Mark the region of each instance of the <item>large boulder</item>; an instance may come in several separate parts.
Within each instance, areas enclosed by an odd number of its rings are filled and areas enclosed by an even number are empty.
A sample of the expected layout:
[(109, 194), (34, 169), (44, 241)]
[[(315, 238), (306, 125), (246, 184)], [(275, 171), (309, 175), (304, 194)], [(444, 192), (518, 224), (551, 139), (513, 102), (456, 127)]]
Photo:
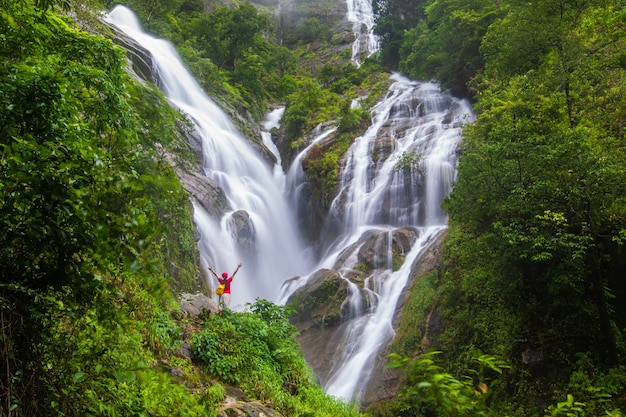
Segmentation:
[(322, 383), (326, 381), (330, 372), (336, 364), (337, 352), (340, 347), (343, 330), (341, 323), (341, 308), (346, 297), (348, 284), (335, 270), (323, 269), (313, 274), (308, 281), (291, 295), (287, 303), (296, 306), (298, 313), (290, 318), (291, 322), (295, 325), (299, 333), (297, 340), (301, 345), (304, 357)]
[(248, 259), (254, 259), (256, 254), (256, 233), (253, 222), (249, 215), (249, 213), (243, 210), (239, 210), (232, 213), (228, 221), (228, 225), (230, 232), (236, 239), (238, 248), (244, 253)]
[(307, 323), (305, 327), (298, 328), (301, 333), (309, 328), (321, 328), (338, 325), (341, 318), (341, 305), (347, 294), (347, 284), (337, 271), (326, 269), (321, 269), (313, 274), (304, 285), (297, 289), (288, 299), (288, 304), (293, 304), (297, 309), (297, 314), (291, 318), (293, 323)]
[(185, 316), (192, 317), (197, 317), (204, 314), (212, 314), (219, 313), (218, 304), (211, 298), (204, 294), (198, 293), (194, 294), (184, 293), (180, 295), (179, 304), (181, 311)]
[(375, 230), (370, 231), (363, 235), (360, 240), (361, 244), (358, 251), (358, 261), (370, 270), (385, 268), (391, 268), (402, 263), (405, 255), (409, 252), (412, 246), (419, 235), (418, 228), (408, 227), (406, 228), (396, 229), (390, 233), (389, 231)]

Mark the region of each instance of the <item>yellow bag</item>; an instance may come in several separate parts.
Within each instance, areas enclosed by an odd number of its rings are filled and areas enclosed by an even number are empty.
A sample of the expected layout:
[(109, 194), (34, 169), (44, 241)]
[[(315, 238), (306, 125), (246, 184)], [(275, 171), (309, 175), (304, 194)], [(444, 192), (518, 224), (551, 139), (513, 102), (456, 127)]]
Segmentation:
[(218, 296), (220, 296), (224, 293), (225, 287), (225, 285), (224, 284), (220, 284), (215, 291)]

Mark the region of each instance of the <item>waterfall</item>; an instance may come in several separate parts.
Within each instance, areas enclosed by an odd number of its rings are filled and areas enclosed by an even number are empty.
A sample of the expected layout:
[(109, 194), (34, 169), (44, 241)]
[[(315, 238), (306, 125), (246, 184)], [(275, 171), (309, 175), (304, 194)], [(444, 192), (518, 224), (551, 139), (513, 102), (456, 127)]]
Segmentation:
[[(171, 43), (144, 33), (133, 12), (122, 6), (117, 6), (104, 18), (151, 53), (160, 87), (170, 102), (188, 116), (202, 140), (204, 174), (217, 183), (225, 193), (229, 209), (220, 219), (210, 215), (198, 204), (194, 204), (194, 221), (201, 237), (199, 248), (204, 269), (210, 265), (220, 272), (225, 271), (232, 273), (238, 262), (244, 262), (233, 283), (231, 308), (237, 309), (258, 297), (276, 301), (282, 283), (285, 279), (302, 274), (310, 269), (310, 262), (283, 189), (285, 179), (283, 174), (276, 178), (276, 172), (262, 160), (243, 135), (237, 130), (228, 117), (203, 91), (183, 64)], [(212, 288), (218, 282), (208, 274)]]
[[(372, 109), (372, 125), (348, 150), (341, 175), (340, 192), (332, 203), (329, 219), (324, 235), (331, 236), (322, 264), (326, 267), (337, 264), (340, 255), (345, 256), (346, 250), (357, 252), (364, 243), (368, 231), (378, 231), (380, 235), (373, 247), (378, 258), (376, 270), (368, 277), (365, 287), (373, 293), (376, 301), (371, 308), (345, 325), (344, 341), (340, 345), (345, 347), (338, 355), (337, 366), (323, 383), (324, 389), (332, 395), (347, 400), (359, 400), (365, 390), (379, 350), (394, 338), (392, 322), (400, 296), (409, 280), (412, 266), (438, 234), (446, 228), (447, 218), (441, 207), (441, 202), (450, 192), (455, 175), (456, 148), (461, 138), (462, 124), (472, 119), (472, 111), (468, 103), (441, 92), (437, 84), (411, 81), (396, 74), (387, 96)], [(392, 231), (409, 227), (415, 228), (420, 232), (400, 269), (393, 270), (391, 249)], [(343, 262), (343, 268), (356, 266), (356, 260)]]
[[(441, 207), (442, 200), (450, 193), (456, 170), (456, 148), (461, 138), (462, 125), (474, 117), (469, 103), (442, 92), (437, 84), (412, 81), (394, 73), (388, 95), (374, 107), (371, 113), (371, 125), (363, 135), (356, 139), (348, 151), (341, 173), (340, 192), (332, 203), (328, 221), (323, 234), (327, 249), (317, 268), (350, 268), (356, 266), (356, 253), (373, 233), (380, 233), (373, 247), (377, 257), (375, 270), (366, 278), (363, 290), (369, 295), (369, 309), (363, 309), (360, 295), (353, 283), (349, 283), (348, 298), (344, 303), (350, 308), (342, 308), (342, 341), (336, 344), (343, 347), (325, 381), (321, 381), (326, 392), (347, 401), (359, 401), (364, 393), (375, 365), (377, 352), (394, 338), (392, 323), (399, 299), (408, 281), (413, 265), (447, 224), (447, 218)], [(347, 0), (348, 18), (353, 24), (355, 37), (352, 59), (358, 66), (361, 55), (369, 56), (378, 50), (378, 41), (373, 33), (374, 19), (370, 0)], [(419, 233), (401, 267), (394, 271), (391, 249), (394, 230), (408, 227), (417, 229)], [(354, 254), (343, 261), (338, 260), (350, 251)], [(304, 277), (289, 286), (303, 285)]]
[[(300, 164), (310, 147), (332, 135), (336, 128), (320, 129), (311, 143), (297, 156), (286, 174), (280, 168), (280, 155), (271, 142), (270, 130), (278, 123), (282, 109), (269, 114), (262, 131), (263, 140), (278, 162), (272, 167), (262, 159), (219, 107), (205, 95), (184, 66), (170, 43), (144, 33), (131, 11), (118, 5), (105, 19), (152, 53), (161, 88), (172, 104), (188, 115), (202, 141), (204, 174), (224, 190), (229, 209), (221, 216), (210, 215), (200, 204), (194, 203), (194, 221), (201, 237), (198, 244), (204, 268), (209, 265), (231, 273), (240, 260), (244, 265), (233, 283), (233, 309), (259, 297), (282, 303), (315, 272), (323, 268), (334, 269), (347, 281), (348, 271), (358, 267), (358, 253), (368, 239), (373, 240), (374, 268), (361, 286), (348, 282), (348, 297), (342, 305), (342, 350), (336, 353), (335, 366), (321, 383), (327, 392), (339, 398), (358, 401), (366, 388), (379, 351), (394, 337), (392, 322), (400, 296), (408, 282), (413, 265), (446, 226), (447, 218), (440, 206), (443, 198), (449, 194), (455, 174), (456, 152), (463, 124), (473, 118), (470, 104), (441, 92), (437, 84), (412, 81), (395, 74), (387, 96), (371, 110), (371, 126), (350, 146), (341, 169), (340, 191), (332, 203), (327, 222), (322, 231), (321, 258), (314, 264), (300, 236), (298, 220), (308, 208), (300, 202), (307, 181)], [(367, 0), (348, 0), (348, 17), (354, 24), (355, 37), (353, 59), (357, 65), (360, 57), (370, 55), (378, 49), (378, 41), (372, 32), (374, 22), (371, 5)], [(412, 243), (401, 265), (394, 266), (392, 244), (397, 234), (411, 237)]]
[(261, 132), (262, 143), (270, 150), (276, 159), (276, 163), (274, 166), (273, 172), (274, 178), (277, 184), (281, 184), (281, 188), (284, 189), (285, 183), (285, 175), (282, 168), (280, 151), (272, 140), (271, 130), (280, 126), (279, 122), (284, 112), (285, 107), (278, 107), (268, 113), (265, 120), (262, 125), (263, 130)]
[(365, 55), (367, 57), (378, 51), (379, 43), (377, 36), (374, 35), (373, 31), (375, 23), (371, 0), (347, 0), (347, 20), (353, 24), (353, 32), (355, 36), (355, 40), (352, 46), (352, 60), (359, 67), (361, 56)]

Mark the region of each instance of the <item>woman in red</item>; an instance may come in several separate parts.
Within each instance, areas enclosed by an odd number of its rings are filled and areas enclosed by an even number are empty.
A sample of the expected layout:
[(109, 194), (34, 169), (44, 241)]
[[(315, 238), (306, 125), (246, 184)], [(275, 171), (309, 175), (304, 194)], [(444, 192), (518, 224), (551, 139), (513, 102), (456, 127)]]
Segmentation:
[(217, 274), (215, 270), (210, 266), (208, 268), (218, 280), (220, 284), (222, 284), (225, 286), (223, 294), (219, 296), (218, 304), (222, 310), (224, 306), (228, 308), (230, 303), (230, 299), (231, 291), (230, 292), (231, 283), (238, 271), (242, 265), (242, 263), (238, 263), (237, 267), (230, 277), (229, 277), (227, 272), (223, 272), (221, 279)]

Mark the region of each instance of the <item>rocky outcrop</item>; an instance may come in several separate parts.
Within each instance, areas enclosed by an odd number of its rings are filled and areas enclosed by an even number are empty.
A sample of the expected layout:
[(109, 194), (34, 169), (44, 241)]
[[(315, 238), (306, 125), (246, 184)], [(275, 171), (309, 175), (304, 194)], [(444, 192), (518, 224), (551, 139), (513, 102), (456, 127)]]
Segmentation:
[(243, 210), (239, 210), (231, 214), (229, 221), (229, 228), (231, 232), (236, 238), (237, 242), (237, 248), (247, 255), (247, 259), (255, 259), (256, 255), (256, 234), (254, 225), (248, 213)]
[[(306, 326), (318, 328), (325, 328), (338, 325), (341, 318), (341, 306), (347, 294), (347, 284), (342, 277), (337, 271), (327, 269), (323, 269), (316, 272), (308, 279), (306, 284), (298, 290), (290, 297), (289, 302), (297, 306), (297, 315), (291, 318), (293, 322), (302, 323), (306, 323)], [(301, 331), (307, 329), (304, 327), (300, 327)]]
[[(405, 254), (409, 252), (418, 235), (418, 231), (416, 228), (408, 227), (395, 230), (391, 232), (383, 231), (371, 231), (366, 234), (365, 242), (359, 248), (357, 257), (360, 263), (366, 266), (368, 270), (393, 267), (394, 259), (398, 263), (402, 262)], [(391, 238), (391, 246), (389, 241)]]
[(115, 26), (102, 22), (110, 28), (113, 34), (113, 41), (119, 45), (127, 51), (128, 66), (127, 70), (137, 78), (138, 80), (147, 81), (153, 84), (157, 85), (158, 80), (153, 74), (153, 70), (154, 66), (152, 56), (140, 45), (133, 39), (128, 37), (117, 29)]
[(188, 317), (198, 317), (204, 314), (214, 314), (219, 312), (218, 304), (211, 298), (203, 294), (199, 293), (193, 294), (184, 293), (180, 295), (179, 304), (182, 314)]

